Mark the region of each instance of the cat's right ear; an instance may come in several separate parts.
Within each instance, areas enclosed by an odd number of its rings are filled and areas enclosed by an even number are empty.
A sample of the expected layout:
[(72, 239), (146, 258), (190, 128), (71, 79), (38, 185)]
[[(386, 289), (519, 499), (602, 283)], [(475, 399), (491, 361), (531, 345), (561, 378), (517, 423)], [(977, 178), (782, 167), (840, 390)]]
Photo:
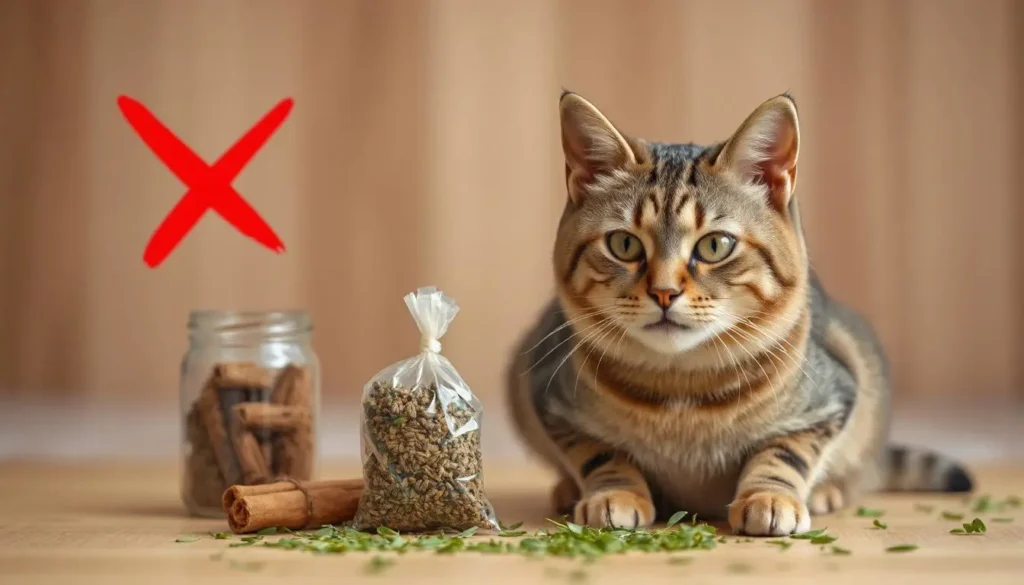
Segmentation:
[(562, 144), (565, 157), (567, 188), (570, 200), (577, 204), (586, 196), (588, 187), (601, 175), (610, 175), (613, 171), (637, 162), (633, 151), (626, 139), (595, 106), (577, 94), (565, 91), (560, 98), (560, 113)]

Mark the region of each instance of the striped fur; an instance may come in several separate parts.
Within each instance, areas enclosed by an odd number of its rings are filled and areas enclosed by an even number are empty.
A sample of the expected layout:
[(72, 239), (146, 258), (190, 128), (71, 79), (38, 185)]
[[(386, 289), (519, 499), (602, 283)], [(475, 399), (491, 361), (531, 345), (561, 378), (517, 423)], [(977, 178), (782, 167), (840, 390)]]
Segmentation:
[(936, 454), (884, 446), (888, 429), (889, 383), (885, 356), (871, 328), (860, 316), (830, 299), (810, 269), (795, 197), (800, 130), (795, 103), (787, 94), (765, 102), (723, 143), (710, 146), (650, 143), (621, 134), (597, 108), (576, 94), (565, 93), (560, 102), (568, 197), (556, 239), (553, 265), (558, 294), (520, 344), (509, 371), (509, 404), (523, 437), (536, 453), (564, 475), (554, 493), (557, 507), (574, 512), (576, 522), (637, 528), (682, 508), (705, 517), (727, 517), (735, 531), (754, 535), (785, 534), (810, 528), (810, 514), (830, 513), (868, 489), (968, 491), (972, 482), (960, 466)]

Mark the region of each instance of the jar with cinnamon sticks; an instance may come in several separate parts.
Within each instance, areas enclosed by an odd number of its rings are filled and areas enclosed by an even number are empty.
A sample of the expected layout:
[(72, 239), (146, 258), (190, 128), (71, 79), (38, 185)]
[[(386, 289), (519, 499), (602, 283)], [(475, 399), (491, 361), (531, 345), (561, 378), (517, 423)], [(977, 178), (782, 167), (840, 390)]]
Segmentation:
[(258, 485), (284, 480), (308, 481), (313, 478), (317, 446), (317, 423), (319, 403), (319, 361), (310, 344), (311, 324), (306, 312), (195, 311), (189, 317), (190, 346), (182, 362), (180, 391), (183, 422), (183, 461), (181, 479), (182, 499), (191, 514), (223, 518), (222, 495), (232, 485)]

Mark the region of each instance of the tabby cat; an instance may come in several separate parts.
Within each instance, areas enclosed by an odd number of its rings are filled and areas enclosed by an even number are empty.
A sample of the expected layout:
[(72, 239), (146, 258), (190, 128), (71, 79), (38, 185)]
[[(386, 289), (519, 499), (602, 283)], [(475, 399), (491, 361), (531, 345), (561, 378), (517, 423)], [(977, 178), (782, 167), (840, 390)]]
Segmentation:
[(928, 451), (885, 446), (889, 422), (889, 367), (872, 329), (858, 314), (828, 298), (810, 267), (795, 196), (800, 138), (797, 107), (788, 93), (762, 103), (727, 141), (711, 146), (654, 143), (622, 134), (592, 103), (569, 91), (559, 101), (568, 195), (554, 247), (554, 273), (559, 293), (518, 347), (509, 374), (509, 399), (516, 423), (529, 446), (562, 475), (553, 493), (557, 507), (583, 525), (642, 528), (680, 509), (706, 518), (727, 517), (733, 531), (750, 535), (783, 535), (810, 529), (810, 516), (838, 510), (864, 490), (964, 492), (972, 490), (972, 480), (958, 464)]

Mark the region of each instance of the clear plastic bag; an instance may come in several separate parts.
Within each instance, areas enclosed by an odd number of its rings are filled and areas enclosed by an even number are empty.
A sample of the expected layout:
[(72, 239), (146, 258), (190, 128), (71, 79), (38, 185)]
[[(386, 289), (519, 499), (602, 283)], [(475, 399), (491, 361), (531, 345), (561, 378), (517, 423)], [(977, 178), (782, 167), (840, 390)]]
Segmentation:
[(460, 309), (454, 301), (432, 286), (406, 296), (404, 300), (421, 333), (420, 355), (391, 365), (380, 372), (364, 387), (361, 433), (365, 487), (354, 521), (357, 529), (368, 530), (383, 526), (399, 531), (450, 530), (462, 531), (470, 528), (499, 529), (496, 517), (484, 492), (480, 440), (481, 405), (454, 367), (441, 353), (440, 339)]

